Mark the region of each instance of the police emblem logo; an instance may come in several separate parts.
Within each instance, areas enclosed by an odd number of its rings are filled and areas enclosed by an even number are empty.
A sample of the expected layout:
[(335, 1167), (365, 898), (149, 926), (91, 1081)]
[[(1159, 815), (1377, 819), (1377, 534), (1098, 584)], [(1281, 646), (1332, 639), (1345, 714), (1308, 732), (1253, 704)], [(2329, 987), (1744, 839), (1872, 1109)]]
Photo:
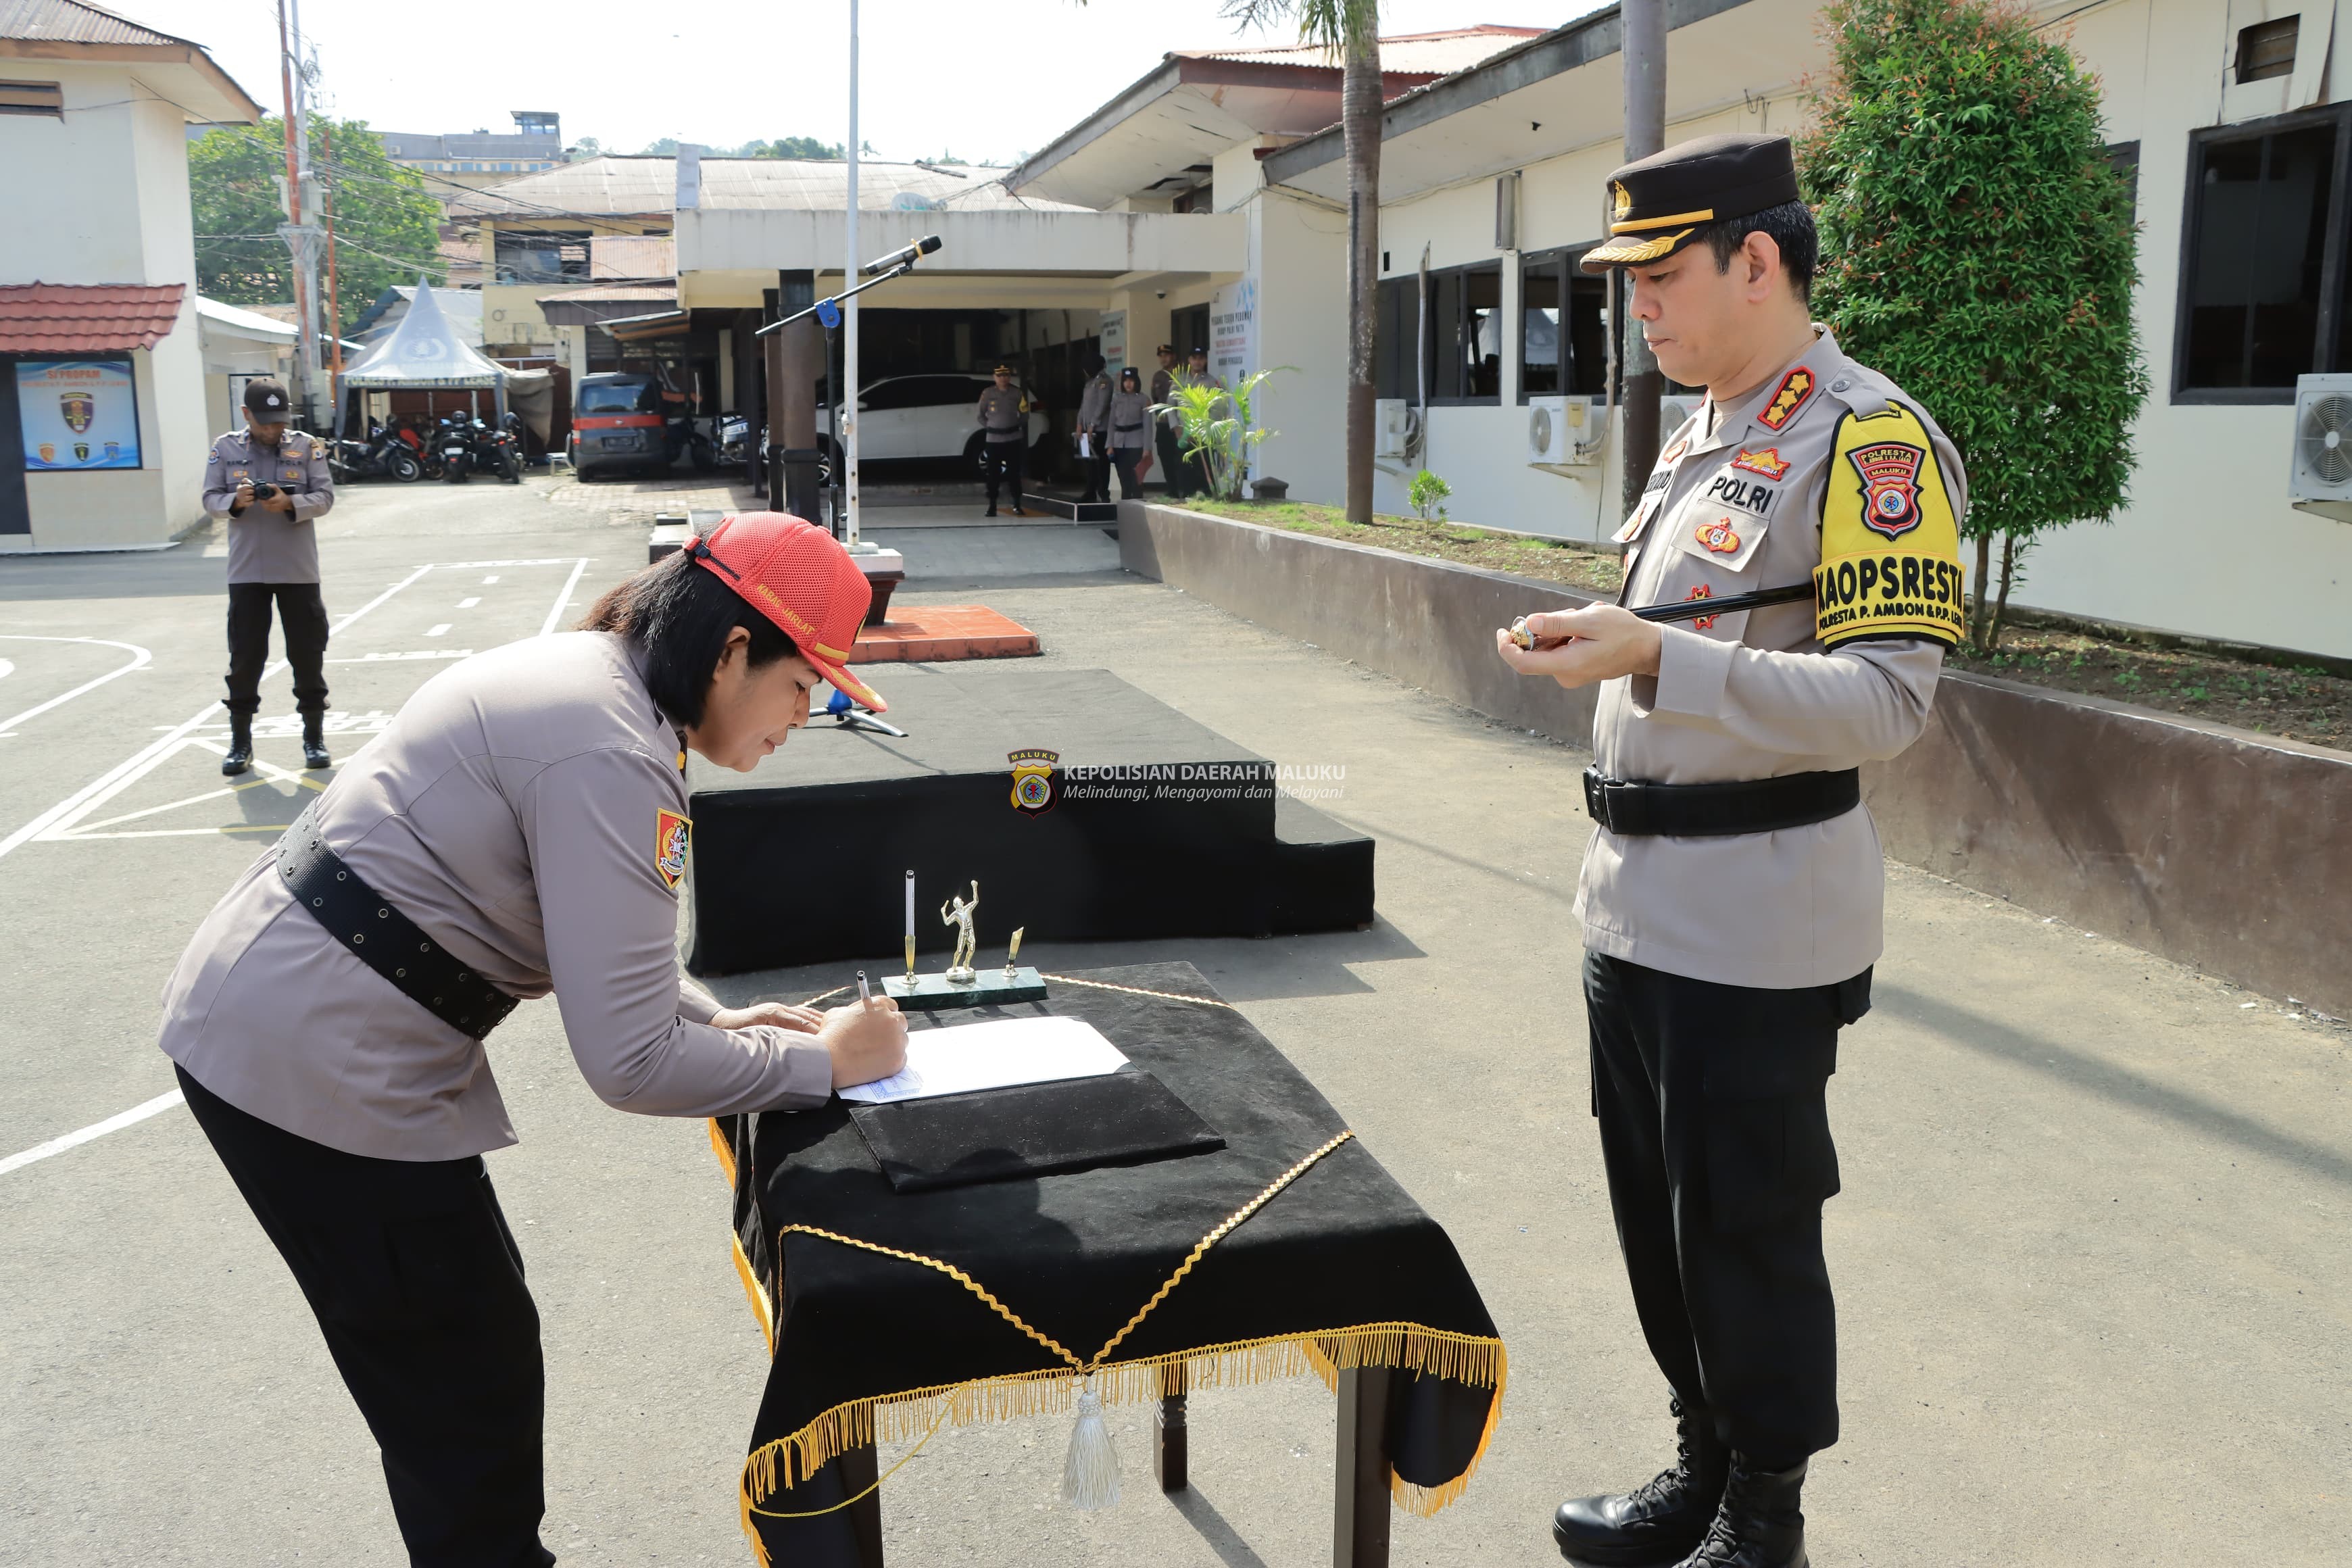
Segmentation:
[(687, 872), (690, 847), (691, 818), (667, 809), (659, 809), (657, 813), (657, 823), (655, 869), (667, 888), (675, 890)]
[(1927, 455), (1923, 448), (1903, 442), (1883, 442), (1853, 449), (1847, 456), (1862, 479), (1864, 496), (1861, 521), (1874, 531), (1892, 541), (1917, 527), (1922, 520), (1917, 497), (1918, 477)]
[(1800, 366), (1787, 374), (1758, 417), (1759, 422), (1776, 432), (1786, 427), (1810, 398), (1815, 388), (1815, 379), (1807, 367)]
[(1710, 552), (1726, 554), (1735, 554), (1740, 550), (1743, 541), (1732, 525), (1732, 520), (1727, 516), (1701, 527), (1695, 531), (1696, 540)]
[(1013, 769), (1011, 800), (1015, 809), (1033, 817), (1050, 810), (1055, 803), (1054, 771), (1058, 762), (1058, 753), (1045, 749), (1025, 749), (1007, 753)]
[(1769, 447), (1759, 450), (1741, 449), (1732, 461), (1730, 467), (1777, 480), (1784, 479), (1791, 465), (1780, 458), (1777, 447)]
[(89, 458), (91, 450), (90, 443), (86, 442), (76, 442), (73, 448), (76, 457), (79, 461), (87, 462)]
[(77, 435), (84, 434), (94, 421), (95, 405), (93, 397), (88, 392), (67, 392), (59, 395), (61, 416), (71, 431)]
[(1626, 185), (1621, 182), (1612, 184), (1612, 222), (1623, 222), (1629, 217), (1633, 209), (1633, 200)]

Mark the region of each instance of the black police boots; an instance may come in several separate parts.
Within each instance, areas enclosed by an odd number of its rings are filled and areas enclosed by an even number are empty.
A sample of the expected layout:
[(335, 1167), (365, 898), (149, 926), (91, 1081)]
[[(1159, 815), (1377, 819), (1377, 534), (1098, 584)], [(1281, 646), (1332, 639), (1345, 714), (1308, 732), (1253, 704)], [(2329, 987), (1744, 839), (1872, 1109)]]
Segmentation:
[(324, 769), (331, 766), (331, 758), (323, 739), (321, 717), (306, 715), (302, 745), (306, 769)]
[(1807, 1472), (1806, 1462), (1782, 1471), (1765, 1471), (1734, 1452), (1722, 1501), (1703, 1542), (1677, 1568), (1809, 1568), (1803, 1542), (1803, 1518), (1799, 1506), (1801, 1485)]
[(226, 776), (234, 776), (247, 771), (251, 764), (253, 751), (250, 716), (233, 714), (230, 720), (231, 732), (229, 747), (221, 764), (221, 773)]
[(1587, 1497), (1564, 1502), (1556, 1512), (1552, 1531), (1562, 1554), (1572, 1563), (1601, 1568), (1660, 1568), (1678, 1563), (1704, 1541), (1724, 1492), (1730, 1455), (1704, 1413), (1687, 1410), (1677, 1397), (1672, 1407), (1677, 1422), (1677, 1464), (1631, 1493)]

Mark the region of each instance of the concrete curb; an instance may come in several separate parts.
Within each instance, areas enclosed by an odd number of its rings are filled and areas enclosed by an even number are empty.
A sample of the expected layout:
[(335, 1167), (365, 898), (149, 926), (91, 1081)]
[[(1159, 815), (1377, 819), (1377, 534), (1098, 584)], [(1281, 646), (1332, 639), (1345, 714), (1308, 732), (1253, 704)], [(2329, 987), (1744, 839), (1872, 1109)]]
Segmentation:
[[(2292, 995), (2341, 1017), (2352, 1005), (2352, 755), (2123, 704), (1969, 674), (1946, 674), (1926, 734), (1898, 760), (1864, 768), (1864, 793), (1888, 856), (2269, 994)], [(1513, 724), (1589, 747), (1592, 695), (1517, 679), (1492, 655), (1486, 631), (1525, 613), (1589, 604), (1592, 597), (1562, 585), (1144, 502), (1120, 506), (1120, 554), (1128, 571), (1169, 583), (1236, 615)]]

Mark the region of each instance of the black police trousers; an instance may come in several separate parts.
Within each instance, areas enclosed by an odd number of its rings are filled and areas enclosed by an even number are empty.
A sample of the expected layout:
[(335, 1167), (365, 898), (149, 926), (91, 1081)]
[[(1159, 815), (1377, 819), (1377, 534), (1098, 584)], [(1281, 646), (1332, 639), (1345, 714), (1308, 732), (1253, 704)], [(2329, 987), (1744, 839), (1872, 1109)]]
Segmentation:
[(1012, 506), (1016, 511), (1024, 509), (1024, 476), (1025, 439), (1001, 441), (982, 440), (982, 468), (989, 508), (992, 510), (998, 506), (1001, 481), (1009, 482)]
[(329, 637), (328, 618), (319, 584), (230, 583), (228, 586), (227, 633), (230, 657), (225, 704), (231, 714), (249, 718), (260, 708), (259, 681), (268, 658), (272, 605), (274, 601), (292, 677), (297, 710), (307, 720), (325, 713), (328, 695), (322, 667)]
[(374, 1159), (333, 1150), (273, 1126), (218, 1099), (183, 1069), (177, 1075), (191, 1111), (305, 1295), (345, 1383), (378, 1444), (395, 1518), (415, 1568), (544, 1568), (557, 1560), (538, 1541), (544, 1503), (542, 1470), (543, 1373), (537, 1310), (524, 1282), (522, 1261), (479, 1157), (431, 1163)]
[(1692, 980), (1588, 951), (1583, 973), (1590, 1031), (1592, 1095), (1616, 1226), (1643, 1332), (1656, 1363), (1686, 1408), (1707, 1413), (1723, 1441), (1769, 1469), (1785, 1468), (1837, 1441), (1834, 1311), (1822, 1242), (1822, 1204), (1840, 1187), (1824, 1099), (1840, 1027), (1867, 1010), (1869, 971), (1843, 984), (1791, 991), (1752, 988)]
[(1156, 450), (1166, 492), (1171, 499), (1182, 499), (1191, 492), (1188, 483), (1192, 464), (1183, 455), (1179, 436), (1163, 425), (1157, 427), (1155, 433)]

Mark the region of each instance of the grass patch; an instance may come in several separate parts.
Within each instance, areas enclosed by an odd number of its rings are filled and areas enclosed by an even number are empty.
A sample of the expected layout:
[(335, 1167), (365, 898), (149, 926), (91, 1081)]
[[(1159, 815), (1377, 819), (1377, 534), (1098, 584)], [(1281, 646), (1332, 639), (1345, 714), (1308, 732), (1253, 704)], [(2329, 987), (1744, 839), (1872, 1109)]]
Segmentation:
[(1266, 526), (1549, 581), (1604, 595), (1614, 595), (1622, 579), (1620, 557), (1572, 542), (1522, 538), (1454, 521), (1425, 521), (1416, 517), (1377, 514), (1370, 524), (1350, 523), (1338, 507), (1297, 501), (1265, 503), (1228, 502), (1197, 500), (1181, 503), (1191, 510)]

